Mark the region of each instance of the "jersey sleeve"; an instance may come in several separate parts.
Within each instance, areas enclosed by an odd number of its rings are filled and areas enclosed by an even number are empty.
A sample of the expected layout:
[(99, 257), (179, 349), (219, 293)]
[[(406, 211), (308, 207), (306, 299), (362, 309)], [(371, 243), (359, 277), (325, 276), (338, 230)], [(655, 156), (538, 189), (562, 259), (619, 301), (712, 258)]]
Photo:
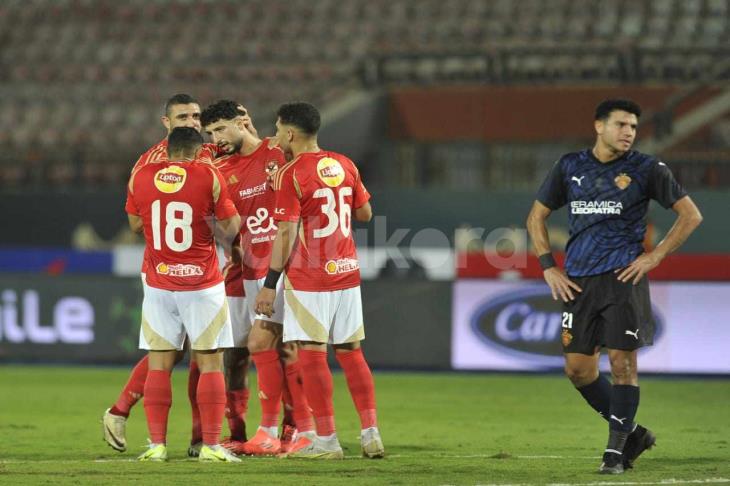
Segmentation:
[(663, 162), (657, 160), (653, 163), (649, 181), (649, 196), (661, 204), (666, 209), (670, 208), (680, 199), (687, 195), (686, 190), (677, 182), (668, 166)]
[(139, 210), (134, 199), (134, 188), (133, 186), (136, 173), (137, 172), (133, 172), (127, 185), (127, 196), (125, 206), (125, 212), (129, 214), (135, 215), (139, 215)]
[(293, 168), (288, 168), (276, 179), (274, 187), (276, 195), (276, 199), (274, 217), (275, 221), (298, 222), (301, 215), (300, 190), (298, 190), (297, 182), (295, 178), (295, 172)]
[(556, 210), (563, 206), (567, 203), (567, 195), (565, 185), (563, 181), (563, 175), (562, 160), (558, 160), (547, 175), (538, 191), (536, 199), (551, 210)]
[(213, 175), (212, 193), (214, 204), (214, 211), (216, 219), (221, 220), (230, 218), (238, 214), (234, 204), (230, 198), (226, 183), (219, 171), (211, 166), (210, 169)]
[(361, 177), (359, 171), (357, 171), (353, 191), (353, 208), (356, 209), (360, 208), (366, 204), (370, 200), (371, 196), (367, 190), (362, 182)]

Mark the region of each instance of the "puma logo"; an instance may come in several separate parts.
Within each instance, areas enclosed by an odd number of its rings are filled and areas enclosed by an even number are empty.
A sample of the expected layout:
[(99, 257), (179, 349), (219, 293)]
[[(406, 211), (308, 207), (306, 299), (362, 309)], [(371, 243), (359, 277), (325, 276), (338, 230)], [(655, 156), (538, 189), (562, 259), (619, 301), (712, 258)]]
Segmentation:
[(614, 420), (618, 422), (622, 425), (624, 425), (624, 421), (626, 420), (626, 417), (622, 418), (619, 418), (612, 414), (610, 417), (611, 420)]
[(629, 330), (625, 330), (625, 335), (631, 335), (636, 339), (638, 340), (638, 337), (639, 329), (635, 329), (637, 330), (633, 332)]
[(586, 176), (582, 176), (579, 178), (574, 176), (570, 179), (573, 181), (577, 182), (580, 187), (582, 187), (582, 179)]

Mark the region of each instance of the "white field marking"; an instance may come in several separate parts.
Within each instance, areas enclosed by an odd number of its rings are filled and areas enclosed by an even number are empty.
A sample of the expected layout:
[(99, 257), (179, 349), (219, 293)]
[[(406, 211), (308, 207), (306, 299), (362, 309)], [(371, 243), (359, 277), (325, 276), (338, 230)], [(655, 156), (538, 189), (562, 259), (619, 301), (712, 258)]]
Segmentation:
[[(666, 485), (689, 484), (719, 484), (730, 483), (730, 479), (726, 478), (686, 479), (676, 479), (672, 478), (656, 481), (641, 481), (634, 482), (630, 481), (620, 482), (615, 482), (605, 481), (585, 483), (549, 483), (545, 486), (632, 486), (655, 485), (661, 486)], [(539, 483), (479, 483), (475, 486), (535, 486)], [(452, 486), (444, 484), (439, 486)]]
[[(474, 458), (490, 458), (499, 459), (493, 454), (474, 454), (470, 455), (428, 454), (408, 455), (410, 454), (386, 454), (386, 458), (421, 458), (425, 457), (430, 458), (461, 458), (465, 459)], [(600, 460), (602, 456), (571, 456), (549, 455), (517, 455), (515, 456), (510, 456), (505, 459), (525, 459), (529, 460), (552, 459), (577, 459)]]

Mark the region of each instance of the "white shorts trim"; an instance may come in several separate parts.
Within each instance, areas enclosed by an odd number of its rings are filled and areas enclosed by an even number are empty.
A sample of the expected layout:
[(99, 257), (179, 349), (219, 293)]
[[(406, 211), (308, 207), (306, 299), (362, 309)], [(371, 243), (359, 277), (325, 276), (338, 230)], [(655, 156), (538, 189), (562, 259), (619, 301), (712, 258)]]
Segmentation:
[(284, 342), (295, 341), (309, 341), (321, 343), (341, 344), (362, 341), (365, 337), (360, 286), (343, 290), (320, 292), (311, 292), (285, 289), (284, 331), (283, 338)]
[(233, 340), (233, 347), (240, 348), (247, 347), (247, 342), (251, 329), (252, 324), (249, 315), (247, 301), (247, 297), (227, 296), (228, 305), (229, 309), (232, 328)]
[(209, 288), (192, 291), (172, 291), (155, 288), (144, 284), (144, 295), (142, 309), (142, 323), (140, 333), (139, 348), (157, 351), (174, 350), (182, 350), (186, 332), (190, 339), (192, 350), (211, 350), (233, 346), (233, 337), (230, 316), (223, 282)]
[(284, 278), (280, 278), (277, 284), (277, 291), (274, 303), (274, 312), (271, 317), (261, 314), (256, 313), (255, 308), (255, 301), (258, 294), (263, 287), (265, 277), (255, 280), (248, 280), (244, 279), (244, 288), (247, 299), (249, 318), (252, 324), (257, 320), (261, 320), (275, 323), (282, 324), (284, 320), (284, 305), (283, 286)]

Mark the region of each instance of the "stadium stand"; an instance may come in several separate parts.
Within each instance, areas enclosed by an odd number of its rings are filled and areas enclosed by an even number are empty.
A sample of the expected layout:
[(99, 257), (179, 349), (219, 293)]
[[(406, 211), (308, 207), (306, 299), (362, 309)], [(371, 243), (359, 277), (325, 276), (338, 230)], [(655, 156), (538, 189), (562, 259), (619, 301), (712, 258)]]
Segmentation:
[[(728, 0), (650, 0), (642, 1), (496, 0), (488, 2), (461, 0), (362, 0), (343, 2), (333, 0), (239, 1), (133, 0), (8, 0), (0, 3), (0, 88), (0, 184), (4, 187), (34, 186), (49, 181), (59, 186), (120, 184), (136, 156), (162, 136), (158, 121), (161, 100), (176, 91), (191, 92), (205, 103), (221, 97), (244, 99), (261, 124), (280, 101), (294, 97), (325, 105), (354, 88), (376, 85), (467, 83), (511, 84), (644, 83), (684, 83), (708, 76), (717, 82), (730, 79)], [(714, 135), (721, 148), (727, 137)]]

